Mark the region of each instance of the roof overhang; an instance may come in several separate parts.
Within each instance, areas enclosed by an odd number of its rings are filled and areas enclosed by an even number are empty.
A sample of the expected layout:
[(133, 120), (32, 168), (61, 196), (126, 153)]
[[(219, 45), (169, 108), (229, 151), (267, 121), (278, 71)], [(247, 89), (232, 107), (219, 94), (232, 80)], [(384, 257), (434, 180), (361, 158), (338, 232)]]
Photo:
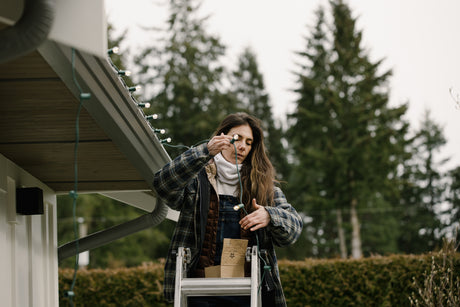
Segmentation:
[[(0, 152), (41, 180), (57, 192), (66, 192), (74, 188), (74, 154), (76, 134), (76, 117), (80, 93), (72, 77), (71, 48), (48, 40), (38, 51), (19, 59), (0, 65)], [(170, 160), (161, 143), (144, 117), (144, 113), (135, 103), (131, 96), (108, 61), (77, 50), (75, 54), (75, 68), (76, 78), (84, 92), (91, 93), (91, 99), (83, 101), (83, 108), (79, 120), (78, 169), (78, 190), (87, 192), (135, 190), (151, 190), (154, 172)]]
[[(0, 152), (5, 156), (42, 181), (58, 193), (67, 193), (74, 188), (74, 161), (76, 113), (80, 94), (72, 76), (72, 49), (67, 46), (48, 40), (36, 52), (10, 62), (0, 65)], [(130, 200), (129, 204), (150, 212), (155, 206), (155, 200), (151, 192), (154, 173), (171, 159), (148, 122), (108, 60), (100, 58), (85, 52), (76, 50), (74, 65), (76, 78), (83, 91), (91, 93), (91, 98), (83, 102), (83, 109), (79, 117), (78, 170), (78, 192), (102, 193), (110, 197), (115, 191), (119, 200), (122, 191), (128, 191), (130, 196), (121, 198)], [(132, 198), (133, 194), (139, 192), (141, 196)]]

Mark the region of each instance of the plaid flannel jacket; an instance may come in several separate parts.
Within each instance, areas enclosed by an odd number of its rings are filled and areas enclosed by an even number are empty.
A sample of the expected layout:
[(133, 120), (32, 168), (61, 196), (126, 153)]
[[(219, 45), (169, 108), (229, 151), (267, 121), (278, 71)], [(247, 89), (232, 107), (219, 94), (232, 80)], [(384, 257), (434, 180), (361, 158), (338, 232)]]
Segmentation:
[[(189, 247), (192, 253), (192, 267), (198, 258), (201, 249), (200, 224), (200, 207), (199, 174), (212, 158), (207, 149), (207, 144), (202, 144), (187, 151), (166, 165), (154, 175), (154, 186), (157, 194), (158, 200), (163, 202), (173, 209), (180, 211), (180, 215), (168, 251), (164, 275), (164, 294), (167, 301), (172, 302), (174, 298), (176, 258), (175, 254), (179, 247)], [(294, 243), (300, 235), (303, 227), (302, 219), (293, 207), (289, 204), (280, 188), (275, 187), (274, 205), (265, 207), (270, 216), (271, 220), (268, 226), (258, 231), (260, 249), (267, 249), (267, 257), (271, 267), (275, 290), (275, 300), (276, 306), (287, 306), (281, 285), (274, 246), (286, 246)], [(209, 194), (210, 191), (203, 191)]]

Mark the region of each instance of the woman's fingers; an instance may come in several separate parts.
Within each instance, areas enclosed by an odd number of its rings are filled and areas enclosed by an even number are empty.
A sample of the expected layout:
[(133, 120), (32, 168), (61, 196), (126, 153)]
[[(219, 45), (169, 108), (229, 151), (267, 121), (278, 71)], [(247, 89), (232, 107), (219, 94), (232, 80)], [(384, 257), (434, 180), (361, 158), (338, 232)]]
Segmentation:
[(242, 228), (246, 230), (249, 229), (252, 231), (265, 227), (269, 224), (270, 220), (270, 216), (263, 206), (258, 205), (255, 199), (253, 199), (252, 204), (255, 211), (241, 219), (240, 224)]
[(207, 145), (209, 153), (213, 156), (226, 149), (230, 147), (231, 146), (230, 139), (231, 141), (231, 136), (224, 135), (222, 132), (221, 134), (215, 136), (209, 141)]

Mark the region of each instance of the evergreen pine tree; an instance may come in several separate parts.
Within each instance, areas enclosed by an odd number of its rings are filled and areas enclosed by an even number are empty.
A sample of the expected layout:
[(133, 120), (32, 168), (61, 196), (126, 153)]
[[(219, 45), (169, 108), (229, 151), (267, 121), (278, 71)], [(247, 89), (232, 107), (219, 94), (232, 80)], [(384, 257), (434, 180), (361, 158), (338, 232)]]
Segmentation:
[(289, 128), (288, 133), (289, 147), (292, 151), (291, 155), (293, 158), (287, 193), (296, 207), (310, 217), (311, 222), (306, 224), (304, 228), (302, 239), (309, 243), (305, 247), (307, 256), (328, 255), (333, 255), (337, 252), (334, 241), (337, 236), (336, 224), (331, 214), (335, 208), (333, 201), (334, 191), (326, 189), (325, 180), (327, 173), (325, 166), (331, 161), (331, 153), (326, 152), (328, 135), (333, 132), (331, 122), (325, 122), (324, 117), (328, 110), (327, 101), (328, 90), (327, 86), (329, 55), (327, 51), (329, 42), (326, 33), (325, 10), (321, 7), (316, 11), (317, 21), (306, 43), (306, 50), (297, 54), (307, 62), (300, 65), (300, 70), (297, 74), (298, 86), (295, 91), (299, 95), (294, 113), (288, 115)]
[(460, 218), (460, 166), (458, 166), (450, 171), (449, 174), (450, 181), (449, 188), (449, 192), (447, 200), (450, 204), (449, 208), (446, 210), (449, 217), (446, 227), (447, 232), (453, 232), (453, 235), (456, 236), (456, 242), (460, 242), (460, 222), (459, 224)]
[(236, 100), (235, 105), (240, 105), (242, 110), (260, 119), (264, 130), (265, 142), (271, 161), (277, 171), (278, 180), (285, 178), (288, 171), (288, 166), (286, 156), (286, 150), (282, 144), (283, 132), (280, 124), (277, 125), (272, 110), (270, 103), (270, 99), (265, 87), (263, 76), (259, 70), (256, 55), (250, 48), (246, 48), (239, 57), (237, 70), (232, 73), (231, 80), (231, 87), (230, 91), (231, 95)]
[[(205, 29), (206, 18), (198, 17), (199, 7), (196, 0), (170, 0), (170, 11), (167, 28), (163, 33), (165, 36), (163, 40), (155, 40), (155, 46), (146, 48), (136, 59), (136, 63), (142, 67), (140, 71), (141, 76), (140, 81), (146, 86), (146, 91), (153, 93), (150, 99), (153, 112), (157, 113), (160, 118), (154, 124), (166, 129), (174, 144), (190, 146), (202, 140), (207, 139), (223, 117), (235, 110), (232, 99), (222, 93), (222, 78), (224, 69), (219, 61), (225, 50), (218, 37), (207, 33)], [(173, 157), (184, 150), (167, 149)]]
[[(307, 51), (303, 54), (310, 65), (300, 74), (297, 91), (300, 97), (297, 102), (298, 108), (291, 118), (294, 122), (290, 133), (297, 165), (294, 170), (305, 173), (303, 175), (295, 174), (295, 184), (299, 197), (312, 209), (313, 227), (319, 254), (332, 256), (339, 253), (343, 257), (351, 253), (352, 257), (358, 258), (363, 255), (363, 239), (366, 253), (377, 252), (396, 248), (397, 224), (393, 215), (388, 214), (383, 218), (378, 212), (383, 208), (389, 208), (392, 213), (390, 200), (394, 199), (397, 192), (397, 183), (396, 178), (397, 168), (404, 156), (405, 143), (404, 139), (408, 126), (402, 118), (407, 108), (406, 104), (393, 109), (388, 106), (387, 80), (392, 72), (379, 72), (381, 61), (371, 63), (361, 44), (362, 33), (356, 29), (356, 20), (351, 15), (350, 9), (341, 1), (330, 1), (333, 20), (331, 38), (326, 35), (324, 14), (319, 11), (318, 24), (308, 42)], [(385, 236), (380, 238), (363, 235), (361, 230), (365, 229), (369, 234), (378, 221), (392, 226)], [(366, 211), (366, 219), (360, 219)]]
[(413, 154), (413, 158), (406, 164), (404, 176), (406, 180), (403, 190), (402, 198), (404, 209), (403, 216), (401, 222), (401, 234), (399, 240), (399, 247), (401, 251), (408, 253), (421, 253), (431, 251), (436, 247), (440, 245), (441, 222), (438, 215), (439, 207), (444, 201), (445, 196), (443, 192), (446, 188), (444, 176), (439, 169), (448, 161), (444, 159), (437, 161), (436, 156), (440, 149), (446, 142), (441, 127), (430, 118), (430, 113), (427, 111), (421, 124), (421, 128), (416, 134), (414, 138), (414, 144), (412, 148)]

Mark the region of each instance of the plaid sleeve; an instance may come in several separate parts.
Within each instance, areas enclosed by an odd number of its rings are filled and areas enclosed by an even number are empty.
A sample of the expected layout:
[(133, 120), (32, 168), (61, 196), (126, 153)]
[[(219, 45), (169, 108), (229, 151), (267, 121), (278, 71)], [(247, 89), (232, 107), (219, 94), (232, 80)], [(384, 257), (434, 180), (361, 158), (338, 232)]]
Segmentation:
[(289, 204), (284, 194), (279, 187), (275, 187), (274, 206), (266, 206), (265, 208), (269, 214), (271, 219), (270, 223), (267, 227), (267, 230), (270, 234), (274, 243), (278, 246), (283, 247), (294, 243), (300, 236), (303, 226), (302, 218), (297, 212), (292, 205)]
[(180, 210), (183, 203), (186, 187), (198, 174), (201, 170), (211, 158), (206, 144), (202, 144), (188, 150), (167, 164), (156, 173), (155, 173), (153, 183), (157, 196), (170, 207), (176, 210)]

